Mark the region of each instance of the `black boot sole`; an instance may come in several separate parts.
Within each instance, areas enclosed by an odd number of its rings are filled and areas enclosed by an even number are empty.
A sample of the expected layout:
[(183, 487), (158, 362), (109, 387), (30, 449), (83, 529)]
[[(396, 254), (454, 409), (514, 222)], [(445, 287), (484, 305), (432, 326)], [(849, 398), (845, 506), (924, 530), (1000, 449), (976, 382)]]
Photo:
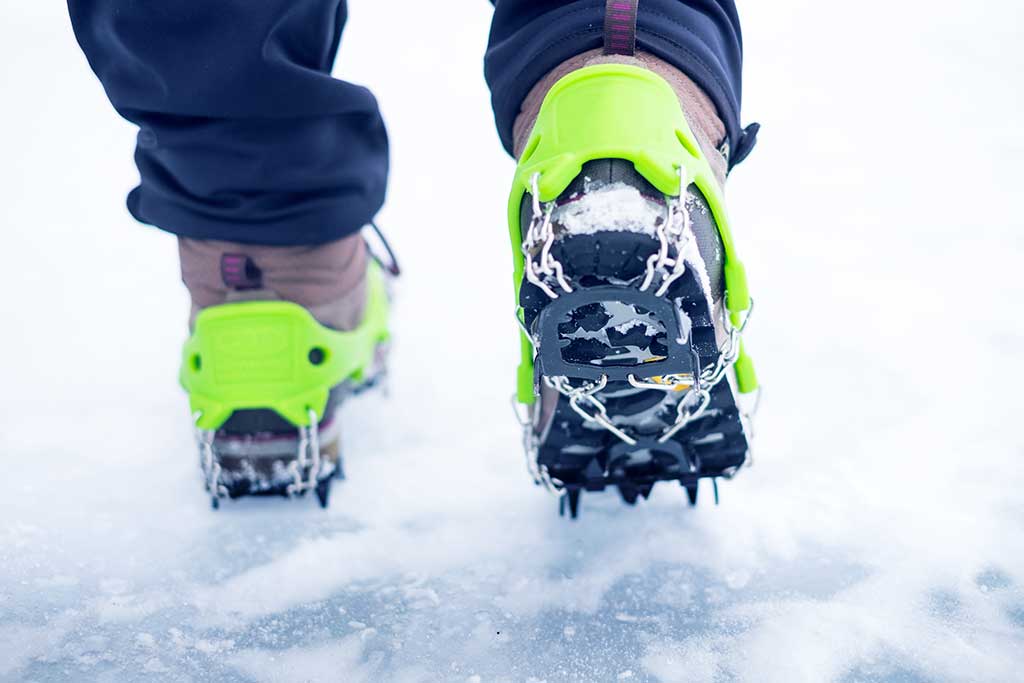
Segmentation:
[[(581, 492), (617, 488), (626, 504), (648, 497), (655, 483), (678, 481), (695, 505), (700, 479), (712, 478), (716, 503), (718, 498), (717, 478), (730, 478), (746, 461), (749, 449), (748, 435), (733, 385), (726, 377), (710, 388), (705, 411), (667, 439), (660, 439), (676, 420), (678, 403), (688, 392), (635, 388), (626, 375), (700, 374), (716, 367), (720, 353), (716, 337), (709, 281), (689, 266), (661, 297), (638, 290), (648, 259), (660, 246), (656, 238), (639, 232), (612, 231), (566, 236), (554, 243), (551, 252), (563, 268), (575, 291), (553, 300), (534, 284), (524, 281), (519, 294), (526, 327), (539, 342), (536, 361), (539, 385), (545, 383), (544, 376), (563, 376), (576, 388), (605, 374), (608, 383), (593, 396), (606, 408), (609, 419), (637, 441), (632, 445), (574, 410), (568, 397), (561, 394), (546, 429), (539, 437), (537, 465), (563, 491), (559, 511), (577, 517)], [(637, 362), (615, 360), (625, 349), (634, 348), (643, 341), (630, 338), (637, 329), (612, 329), (606, 306), (598, 301), (629, 305), (664, 332), (650, 344), (650, 357)], [(689, 331), (682, 343), (671, 341), (669, 333), (683, 318)]]

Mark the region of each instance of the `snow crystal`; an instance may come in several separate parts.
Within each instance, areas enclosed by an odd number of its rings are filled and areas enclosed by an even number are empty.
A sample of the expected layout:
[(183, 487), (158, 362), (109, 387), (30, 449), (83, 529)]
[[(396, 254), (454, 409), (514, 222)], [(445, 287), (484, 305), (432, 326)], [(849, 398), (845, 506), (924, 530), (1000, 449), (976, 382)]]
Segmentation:
[(603, 185), (582, 194), (580, 198), (557, 207), (552, 213), (552, 220), (563, 228), (565, 234), (592, 234), (599, 231), (625, 231), (638, 232), (654, 236), (659, 222), (664, 220), (665, 212), (664, 206), (646, 198), (634, 187), (622, 182), (616, 182)]

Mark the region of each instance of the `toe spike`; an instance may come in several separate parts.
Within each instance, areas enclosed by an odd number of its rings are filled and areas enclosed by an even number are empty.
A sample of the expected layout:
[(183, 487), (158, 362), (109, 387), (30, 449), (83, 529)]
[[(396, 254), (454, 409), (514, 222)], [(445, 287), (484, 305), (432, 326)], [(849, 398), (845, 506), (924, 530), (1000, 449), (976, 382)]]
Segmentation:
[(568, 506), (571, 520), (578, 518), (580, 497), (581, 497), (581, 489), (569, 489), (565, 496), (568, 500)]
[(686, 490), (689, 503), (691, 507), (697, 505), (698, 493), (698, 482), (692, 482), (694, 483), (684, 484)]
[(328, 505), (330, 490), (332, 479), (329, 477), (322, 480), (316, 485), (315, 492), (321, 508), (326, 509)]
[(620, 495), (625, 503), (632, 505), (636, 504), (639, 493), (636, 488), (625, 484), (620, 484), (618, 488)]

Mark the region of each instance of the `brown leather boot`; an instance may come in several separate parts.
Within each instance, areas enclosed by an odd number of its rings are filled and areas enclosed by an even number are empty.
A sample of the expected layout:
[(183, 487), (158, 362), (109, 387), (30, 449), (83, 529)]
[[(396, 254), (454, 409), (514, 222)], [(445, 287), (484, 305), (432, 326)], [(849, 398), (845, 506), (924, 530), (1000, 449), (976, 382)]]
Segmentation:
[[(342, 332), (354, 330), (362, 323), (368, 300), (368, 268), (371, 263), (363, 236), (356, 234), (324, 245), (279, 247), (179, 238), (182, 277), (192, 299), (189, 327), (193, 330), (202, 311), (237, 303), (255, 301), (283, 301), (298, 304), (312, 315), (321, 326)], [(379, 345), (373, 369), (358, 381), (346, 380), (331, 388), (324, 411), (307, 427), (299, 427), (292, 421), (270, 408), (250, 408), (235, 410), (214, 430), (200, 430), (200, 449), (207, 486), (216, 505), (220, 498), (257, 494), (298, 495), (314, 488), (322, 504), (326, 506), (330, 478), (342, 476), (336, 411), (345, 397), (373, 382), (383, 370), (384, 347)]]

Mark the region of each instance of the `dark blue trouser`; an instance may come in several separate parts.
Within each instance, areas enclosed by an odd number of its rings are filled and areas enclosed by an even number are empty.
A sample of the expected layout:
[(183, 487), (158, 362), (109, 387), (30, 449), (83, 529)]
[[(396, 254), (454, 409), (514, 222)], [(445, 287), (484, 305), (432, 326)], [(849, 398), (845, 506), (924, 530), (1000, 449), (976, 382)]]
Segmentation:
[[(388, 168), (388, 139), (374, 96), (364, 88), (332, 78), (330, 72), (346, 17), (346, 0), (68, 0), (75, 35), (117, 112), (140, 127), (135, 157), (141, 182), (128, 196), (128, 208), (137, 219), (182, 236), (272, 245), (317, 244), (349, 235), (371, 220), (384, 202)], [(496, 0), (485, 67), (499, 135), (506, 150), (511, 150), (513, 122), (527, 91), (547, 72), (567, 58), (601, 45), (605, 0)], [(734, 0), (640, 0), (637, 24), (637, 48), (653, 52), (690, 75), (711, 97), (726, 125), (734, 163), (744, 157), (753, 139), (739, 128), (741, 39)]]

